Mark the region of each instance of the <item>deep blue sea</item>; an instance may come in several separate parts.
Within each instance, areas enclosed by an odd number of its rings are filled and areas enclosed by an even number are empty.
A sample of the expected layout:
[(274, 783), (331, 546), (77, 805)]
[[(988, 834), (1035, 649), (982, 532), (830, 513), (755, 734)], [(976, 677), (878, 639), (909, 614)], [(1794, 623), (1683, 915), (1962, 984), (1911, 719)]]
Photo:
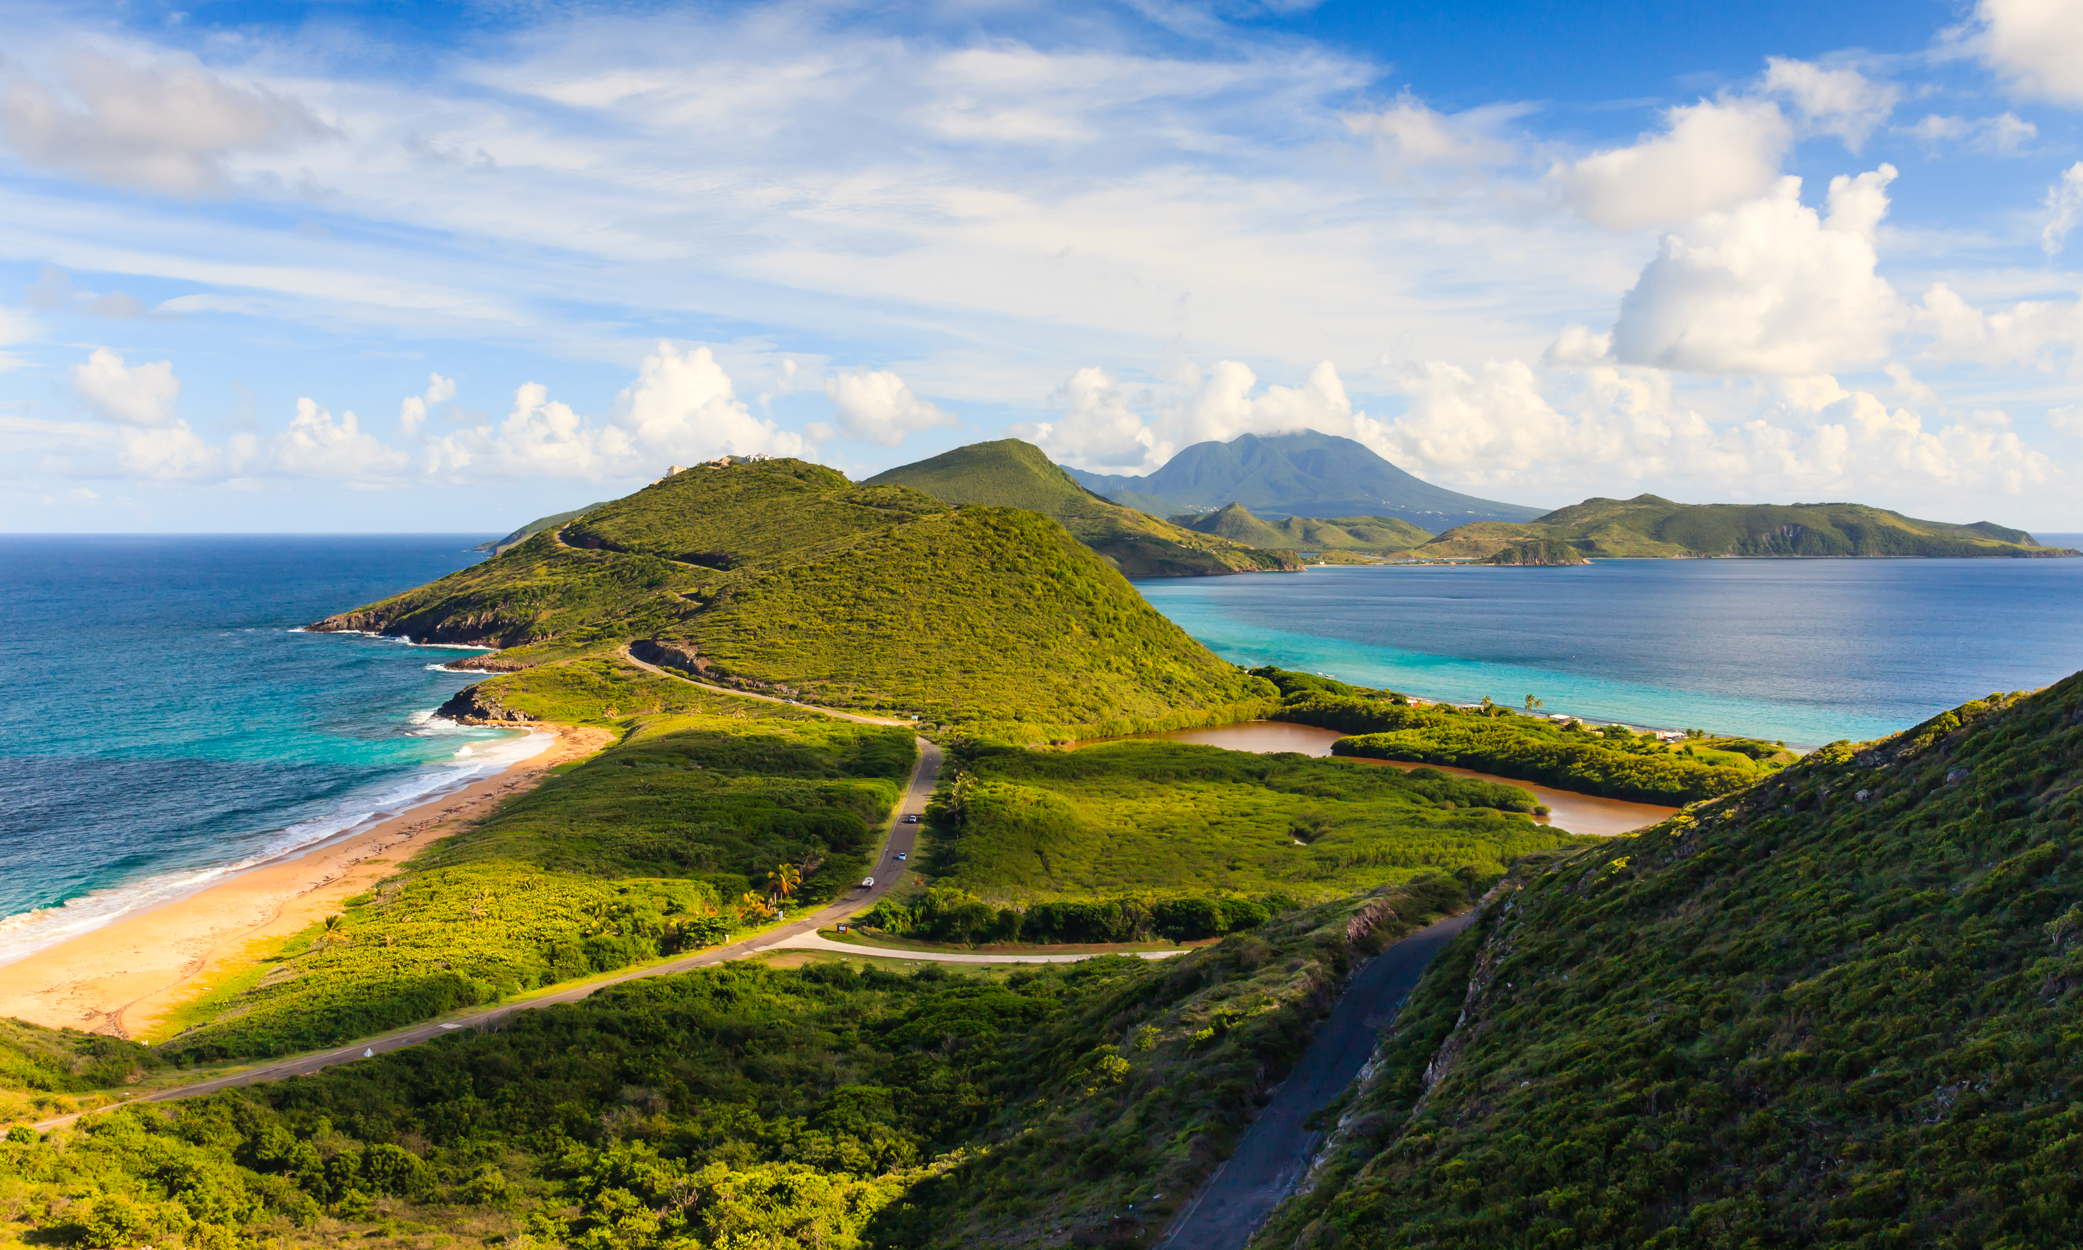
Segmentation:
[(439, 536), (0, 536), (0, 964), (139, 907), (181, 896), (243, 867), (325, 839), (434, 793), (480, 778), (548, 745), (546, 736), (466, 728), (431, 718), (432, 709), (474, 678), (431, 669), (463, 652), (366, 637), (291, 632), (300, 625), (463, 568), (481, 558), (468, 549), (489, 535)]
[(2083, 668), (2083, 560), (1616, 560), (1564, 568), (1411, 566), (1321, 567), (1301, 574), (1142, 581), (1136, 585), (1153, 605), (1226, 659), (1254, 666), (1268, 663), (1453, 702), (1543, 700), (1544, 710), (1659, 729), (1701, 728), (1808, 745), (1880, 737), (1983, 694), (2041, 687)]

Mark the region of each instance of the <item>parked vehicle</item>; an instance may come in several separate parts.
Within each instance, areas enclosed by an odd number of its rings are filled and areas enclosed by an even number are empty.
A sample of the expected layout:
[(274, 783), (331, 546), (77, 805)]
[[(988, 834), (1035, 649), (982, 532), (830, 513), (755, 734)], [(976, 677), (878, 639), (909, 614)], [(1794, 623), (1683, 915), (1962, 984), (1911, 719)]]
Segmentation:
[(920, 816), (916, 814), (906, 815), (903, 823), (910, 824), (916, 824), (920, 823)]

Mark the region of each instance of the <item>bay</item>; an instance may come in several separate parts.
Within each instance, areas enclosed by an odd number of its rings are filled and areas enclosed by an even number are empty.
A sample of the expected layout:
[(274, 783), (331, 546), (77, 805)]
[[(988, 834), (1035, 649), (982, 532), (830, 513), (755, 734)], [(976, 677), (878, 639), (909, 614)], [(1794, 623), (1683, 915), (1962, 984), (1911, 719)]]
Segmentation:
[(2083, 667), (2083, 560), (1616, 560), (1563, 568), (1444, 566), (1315, 567), (1301, 574), (1140, 581), (1136, 586), (1155, 607), (1226, 659), (1249, 666), (1272, 664), (1452, 702), (1541, 700), (1545, 711), (1661, 729), (1699, 728), (1806, 745), (1881, 737), (1988, 692), (2040, 688)]

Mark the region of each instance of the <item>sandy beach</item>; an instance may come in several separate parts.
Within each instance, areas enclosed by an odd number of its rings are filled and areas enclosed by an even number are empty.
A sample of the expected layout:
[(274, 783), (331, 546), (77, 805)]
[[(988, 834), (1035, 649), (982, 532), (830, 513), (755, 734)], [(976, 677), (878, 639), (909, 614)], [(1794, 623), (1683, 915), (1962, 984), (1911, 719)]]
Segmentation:
[(496, 774), (367, 828), (255, 867), (182, 899), (123, 918), (0, 968), (0, 1014), (36, 1023), (140, 1038), (169, 1010), (266, 943), (286, 937), (339, 910), (341, 901), (361, 892), (424, 847), (457, 832), (488, 814), (499, 802), (538, 783), (548, 768), (599, 751), (611, 738), (603, 729), (534, 726), (558, 734), (551, 747)]

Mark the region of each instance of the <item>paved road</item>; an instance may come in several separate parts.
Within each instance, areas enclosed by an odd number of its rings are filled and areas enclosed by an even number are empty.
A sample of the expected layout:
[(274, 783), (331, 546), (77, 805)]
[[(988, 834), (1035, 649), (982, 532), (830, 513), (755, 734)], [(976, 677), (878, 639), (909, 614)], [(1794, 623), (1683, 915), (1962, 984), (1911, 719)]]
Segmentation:
[(1274, 1208), (1296, 1187), (1321, 1135), (1303, 1128), (1303, 1119), (1335, 1098), (1358, 1074), (1433, 956), (1474, 918), (1466, 912), (1413, 933), (1369, 962), (1356, 976), (1273, 1099), (1247, 1131), (1234, 1155), (1210, 1180), (1196, 1200), (1177, 1217), (1157, 1250), (1241, 1250)]
[[(627, 971), (552, 994), (498, 1007), (444, 1022), (419, 1024), (327, 1052), (302, 1056), (262, 1068), (146, 1095), (133, 1101), (162, 1101), (202, 1096), (229, 1088), (312, 1073), (328, 1067), (422, 1043), (448, 1032), (492, 1024), (518, 1011), (581, 1000), (607, 987), (638, 978), (665, 975), (749, 957), (789, 944), (792, 939), (815, 938), (816, 931), (874, 904), (892, 888), (905, 866), (896, 856), (912, 852), (918, 825), (906, 823), (904, 817), (923, 814), (944, 755), (939, 745), (917, 738), (920, 757), (908, 790), (893, 813), (884, 846), (871, 871), (877, 883), (872, 889), (855, 889), (815, 913), (741, 941), (664, 963)], [(71, 1114), (34, 1124), (40, 1130), (62, 1125), (80, 1117)], [(891, 953), (907, 958), (933, 959), (934, 955)]]
[[(982, 954), (940, 951), (919, 951), (848, 944), (830, 940), (814, 932), (793, 937), (777, 944), (779, 948), (816, 950), (851, 955), (938, 962), (986, 964), (1017, 963), (1071, 963), (1099, 957), (1098, 953), (1089, 952), (1058, 954)], [(1188, 948), (1169, 950), (1123, 952), (1147, 960), (1160, 960), (1190, 953)]]

